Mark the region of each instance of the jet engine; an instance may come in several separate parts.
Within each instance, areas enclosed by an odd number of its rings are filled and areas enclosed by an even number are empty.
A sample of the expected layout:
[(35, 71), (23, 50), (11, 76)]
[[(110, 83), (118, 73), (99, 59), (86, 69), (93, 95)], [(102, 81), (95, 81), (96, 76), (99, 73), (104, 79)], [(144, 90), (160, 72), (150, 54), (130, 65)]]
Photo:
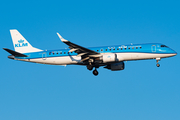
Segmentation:
[(102, 57), (103, 63), (114, 62), (116, 61), (117, 57), (117, 55), (115, 54), (104, 54)]
[(124, 62), (118, 62), (120, 63), (116, 63), (110, 64), (104, 67), (105, 68), (106, 68), (112, 71), (124, 70), (125, 67)]

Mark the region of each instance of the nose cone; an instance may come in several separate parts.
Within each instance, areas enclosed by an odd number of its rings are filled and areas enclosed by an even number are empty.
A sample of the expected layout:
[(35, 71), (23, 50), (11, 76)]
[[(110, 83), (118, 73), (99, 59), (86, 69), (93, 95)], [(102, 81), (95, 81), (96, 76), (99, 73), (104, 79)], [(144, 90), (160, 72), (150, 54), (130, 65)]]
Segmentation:
[(177, 54), (177, 52), (173, 50), (172, 51), (173, 56), (176, 56)]

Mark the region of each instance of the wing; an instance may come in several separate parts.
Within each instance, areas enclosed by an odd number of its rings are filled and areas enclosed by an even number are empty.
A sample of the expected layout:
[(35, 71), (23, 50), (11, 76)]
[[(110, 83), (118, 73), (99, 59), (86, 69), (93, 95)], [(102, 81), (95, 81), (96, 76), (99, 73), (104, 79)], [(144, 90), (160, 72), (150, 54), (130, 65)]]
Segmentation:
[(73, 51), (77, 53), (79, 57), (80, 56), (81, 56), (85, 59), (81, 61), (83, 61), (89, 59), (90, 56), (94, 56), (95, 57), (100, 55), (100, 53), (94, 51), (84, 47), (80, 46), (69, 41), (65, 39), (58, 33), (57, 34), (62, 42), (68, 45), (70, 49), (69, 53), (70, 52), (74, 52)]

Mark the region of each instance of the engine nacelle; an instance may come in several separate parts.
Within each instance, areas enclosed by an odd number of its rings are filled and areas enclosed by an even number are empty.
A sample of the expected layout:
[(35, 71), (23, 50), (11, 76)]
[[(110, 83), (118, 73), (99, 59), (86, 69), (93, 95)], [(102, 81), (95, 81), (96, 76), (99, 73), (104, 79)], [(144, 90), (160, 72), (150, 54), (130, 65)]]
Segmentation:
[(109, 70), (113, 71), (124, 70), (125, 67), (124, 62), (118, 62), (120, 63), (116, 63), (110, 64), (103, 68), (111, 69)]
[(114, 62), (116, 61), (117, 57), (117, 55), (115, 54), (104, 54), (102, 57), (103, 63)]

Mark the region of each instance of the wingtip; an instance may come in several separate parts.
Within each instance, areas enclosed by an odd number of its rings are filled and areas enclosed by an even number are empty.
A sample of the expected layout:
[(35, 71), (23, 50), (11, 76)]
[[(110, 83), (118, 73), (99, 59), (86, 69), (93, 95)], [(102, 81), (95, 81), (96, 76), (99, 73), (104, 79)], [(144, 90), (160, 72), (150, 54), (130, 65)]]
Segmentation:
[(67, 42), (69, 40), (65, 40), (57, 31), (58, 38), (59, 37), (62, 42)]
[(17, 29), (10, 29), (10, 31), (17, 31)]

